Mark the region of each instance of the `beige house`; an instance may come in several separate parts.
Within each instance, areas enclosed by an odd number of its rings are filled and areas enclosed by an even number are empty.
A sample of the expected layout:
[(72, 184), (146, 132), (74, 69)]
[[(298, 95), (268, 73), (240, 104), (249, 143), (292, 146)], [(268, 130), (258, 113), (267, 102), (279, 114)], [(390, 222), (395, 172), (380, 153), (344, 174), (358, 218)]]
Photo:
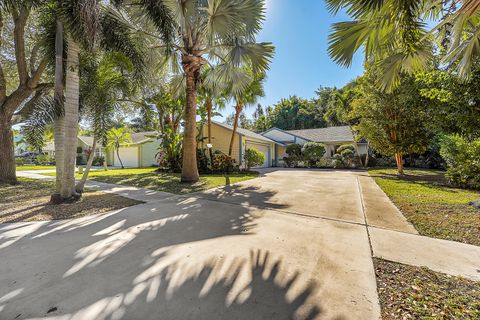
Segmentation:
[[(119, 148), (118, 153), (122, 162), (124, 167), (135, 168), (157, 166), (158, 162), (157, 155), (160, 144), (160, 141), (157, 137), (159, 133), (153, 132), (131, 133), (132, 142)], [(113, 150), (112, 148), (107, 148), (107, 165), (112, 166), (119, 166), (121, 165), (117, 155), (117, 150)]]
[[(274, 141), (260, 134), (242, 128), (238, 128), (234, 138), (234, 147), (232, 152), (232, 156), (238, 165), (242, 166), (244, 162), (243, 157), (245, 150), (253, 148), (263, 153), (265, 157), (265, 162), (260, 167), (271, 167), (276, 165), (275, 161), (278, 157), (277, 152), (283, 152), (279, 148), (284, 148), (283, 144)], [(227, 155), (233, 130), (233, 127), (223, 123), (212, 121), (212, 150), (219, 150)], [(202, 133), (204, 138), (208, 136), (208, 127), (205, 125)], [(202, 148), (207, 148), (207, 140), (204, 139), (202, 143)]]
[[(85, 136), (79, 136), (77, 140), (77, 164), (86, 164), (87, 160), (88, 151), (92, 148), (93, 144), (93, 137)], [(47, 153), (50, 156), (55, 156), (55, 145), (53, 141), (45, 146), (42, 151)], [(95, 156), (102, 157), (105, 155), (105, 148), (97, 144), (95, 151)]]

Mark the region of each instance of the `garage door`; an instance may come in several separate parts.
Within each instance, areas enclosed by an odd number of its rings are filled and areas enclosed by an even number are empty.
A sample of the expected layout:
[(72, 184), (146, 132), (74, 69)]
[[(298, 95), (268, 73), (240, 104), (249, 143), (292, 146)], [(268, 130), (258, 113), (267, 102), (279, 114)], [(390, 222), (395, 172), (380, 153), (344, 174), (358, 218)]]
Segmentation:
[[(123, 163), (124, 167), (139, 167), (138, 151), (138, 147), (136, 146), (134, 147), (121, 147), (119, 150), (119, 155)], [(114, 165), (116, 166), (120, 166), (120, 163), (116, 151), (114, 152), (115, 156), (115, 161)]]
[(255, 149), (259, 151), (264, 154), (265, 158), (265, 159), (264, 163), (260, 166), (256, 167), (259, 168), (264, 168), (269, 167), (269, 162), (270, 164), (269, 157), (270, 159), (269, 152), (270, 147), (266, 145), (261, 144), (247, 141), (246, 145), (246, 149)]

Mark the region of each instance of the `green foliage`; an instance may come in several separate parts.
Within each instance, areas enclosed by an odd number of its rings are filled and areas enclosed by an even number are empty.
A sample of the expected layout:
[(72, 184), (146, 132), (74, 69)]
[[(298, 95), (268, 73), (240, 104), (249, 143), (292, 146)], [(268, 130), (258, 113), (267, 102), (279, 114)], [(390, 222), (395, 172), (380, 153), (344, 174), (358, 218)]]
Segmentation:
[(480, 189), (480, 139), (469, 141), (458, 135), (453, 135), (451, 136), (446, 136), (441, 143), (441, 148), (440, 152), (447, 165), (447, 170), (446, 177), (452, 184), (457, 186), (475, 189)]
[(208, 151), (205, 149), (197, 149), (197, 165), (199, 173), (204, 173), (209, 172), (209, 166), (208, 168), (209, 162), (209, 160), (206, 153)]
[(422, 96), (412, 76), (403, 76), (401, 85), (391, 93), (387, 93), (378, 89), (374, 84), (380, 70), (367, 65), (366, 73), (361, 80), (364, 96), (353, 101), (353, 114), (359, 118), (359, 124), (353, 127), (358, 131), (360, 136), (365, 137), (369, 142), (371, 147), (382, 155), (392, 156), (396, 153), (403, 154), (419, 154), (424, 153), (428, 145), (429, 135), (428, 125), (429, 121), (429, 101)]
[(105, 161), (105, 158), (102, 156), (97, 156), (93, 158), (92, 165), (95, 166), (103, 166)]
[(35, 164), (40, 165), (53, 165), (55, 164), (55, 160), (54, 158), (49, 156), (50, 155), (39, 155), (35, 157)]
[(251, 148), (246, 150), (244, 156), (245, 163), (247, 168), (247, 170), (249, 170), (253, 167), (258, 166), (263, 164), (265, 160), (265, 157), (263, 153), (255, 149)]
[(316, 162), (320, 160), (324, 155), (326, 150), (324, 144), (315, 142), (308, 142), (303, 145), (301, 152), (302, 152), (302, 154), (303, 158), (310, 163), (310, 166), (314, 166)]
[(28, 162), (26, 158), (21, 157), (17, 157), (16, 159), (15, 157), (15, 162), (17, 166), (21, 166), (26, 164)]
[(270, 109), (266, 116), (267, 119), (268, 127), (276, 127), (285, 130), (304, 129), (320, 127), (325, 127), (326, 125), (322, 117), (317, 117), (316, 103), (312, 100), (303, 99), (296, 96), (291, 96), (286, 99), (282, 99)]
[(353, 153), (355, 150), (355, 149), (354, 145), (350, 144), (345, 144), (341, 145), (341, 146), (337, 148), (336, 152), (342, 154), (343, 151), (347, 150), (351, 150)]
[(292, 143), (294, 144), (291, 144), (287, 145), (286, 150), (286, 154), (289, 156), (301, 156), (302, 150), (302, 146), (298, 144)]
[(229, 173), (233, 171), (235, 166), (235, 159), (217, 150), (214, 153), (213, 159), (212, 170), (215, 172)]
[(181, 170), (182, 158), (182, 142), (183, 138), (182, 135), (174, 131), (171, 127), (166, 127), (159, 137), (160, 141), (160, 146), (159, 146), (157, 155), (160, 168), (167, 169), (173, 172), (178, 172)]

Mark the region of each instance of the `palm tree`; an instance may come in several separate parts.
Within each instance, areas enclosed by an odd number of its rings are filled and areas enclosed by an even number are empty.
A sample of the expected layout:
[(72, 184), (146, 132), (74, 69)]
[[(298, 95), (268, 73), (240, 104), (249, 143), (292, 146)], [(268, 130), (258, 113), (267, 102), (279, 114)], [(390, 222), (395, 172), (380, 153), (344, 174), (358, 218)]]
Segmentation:
[[(270, 43), (255, 43), (255, 35), (260, 31), (264, 17), (264, 0), (245, 0), (241, 1), (219, 0), (207, 0), (201, 1), (188, 0), (184, 1), (141, 1), (145, 12), (162, 35), (161, 40), (164, 44), (164, 48), (175, 61), (180, 61), (186, 81), (186, 99), (182, 173), (181, 182), (196, 182), (199, 178), (196, 160), (196, 127), (197, 93), (202, 67), (210, 62), (221, 61), (238, 67), (249, 61), (255, 70), (265, 71), (273, 55), (274, 49)], [(171, 27), (170, 32), (165, 32), (166, 27)]]
[(235, 100), (235, 113), (232, 134), (229, 147), (229, 151), (228, 155), (231, 156), (233, 150), (234, 140), (238, 127), (239, 117), (242, 112), (246, 106), (255, 104), (259, 97), (264, 97), (264, 92), (263, 85), (264, 75), (252, 75), (250, 70), (247, 70), (251, 77), (251, 81), (245, 88), (240, 91), (234, 92), (233, 96)]
[(121, 166), (122, 169), (124, 169), (124, 166), (119, 154), (119, 150), (120, 146), (128, 144), (132, 142), (132, 140), (130, 132), (125, 128), (113, 128), (108, 131), (107, 136), (107, 147), (109, 147), (116, 151), (117, 157), (119, 159)]
[[(422, 70), (431, 62), (432, 54), (431, 36), (435, 37), (446, 46), (447, 52), (443, 59), (445, 63), (457, 62), (458, 72), (462, 77), (468, 77), (473, 61), (480, 55), (478, 48), (480, 44), (480, 22), (478, 15), (480, 4), (480, 0), (463, 0), (459, 6), (457, 1), (435, 1), (407, 0), (403, 1), (381, 0), (327, 0), (327, 5), (334, 14), (343, 7), (353, 17), (354, 21), (335, 23), (330, 34), (329, 54), (336, 62), (344, 66), (350, 66), (355, 52), (363, 46), (367, 60), (381, 66), (383, 71), (383, 78), (379, 85), (388, 91), (392, 91), (399, 83), (401, 72), (412, 73)], [(437, 26), (427, 33), (426, 19), (442, 20)]]

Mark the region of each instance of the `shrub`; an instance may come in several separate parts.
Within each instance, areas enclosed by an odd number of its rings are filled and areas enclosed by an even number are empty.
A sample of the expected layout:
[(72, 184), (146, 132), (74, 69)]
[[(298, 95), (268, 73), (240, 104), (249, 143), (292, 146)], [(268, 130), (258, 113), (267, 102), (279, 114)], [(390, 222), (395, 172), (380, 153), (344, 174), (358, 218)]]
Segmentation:
[(300, 161), (303, 161), (302, 153), (302, 149), (301, 145), (297, 144), (291, 144), (287, 145), (286, 150), (287, 157), (284, 157), (283, 159), (287, 167), (297, 167)]
[(314, 142), (306, 142), (302, 148), (302, 154), (304, 159), (309, 162), (310, 166), (314, 166), (316, 162), (320, 160), (323, 156), (324, 155), (326, 150), (324, 145), (320, 143)]
[(233, 171), (235, 164), (235, 159), (217, 150), (214, 154), (213, 159), (213, 163), (212, 167), (213, 171), (225, 173), (228, 173)]
[(85, 164), (84, 161), (83, 156), (81, 155), (77, 155), (76, 160), (76, 165), (81, 165)]
[(297, 144), (289, 144), (288, 146), (287, 144), (286, 151), (287, 155), (291, 157), (291, 156), (295, 156), (300, 157), (302, 153), (302, 149), (301, 145)]
[(468, 188), (480, 189), (480, 139), (469, 141), (458, 135), (451, 136), (447, 136), (442, 139), (440, 153), (446, 163), (447, 169), (446, 177), (450, 183), (456, 186)]
[(25, 158), (21, 157), (17, 157), (19, 158), (15, 158), (16, 165), (19, 166), (23, 165), (27, 162)]
[(341, 154), (342, 154), (343, 151), (347, 150), (351, 150), (353, 153), (355, 150), (355, 149), (354, 145), (350, 144), (345, 144), (341, 145), (341, 146), (337, 148), (336, 153)]
[(344, 164), (349, 167), (351, 167), (353, 162), (354, 155), (354, 151), (350, 149), (343, 149), (340, 154), (343, 159), (342, 159)]
[(105, 161), (105, 158), (102, 156), (97, 156), (93, 158), (92, 165), (95, 166), (103, 166)]
[(248, 149), (245, 151), (244, 158), (247, 170), (250, 170), (250, 168), (261, 165), (265, 162), (265, 157), (263, 153), (255, 149)]
[(77, 149), (77, 154), (82, 154), (83, 152), (83, 148), (80, 146), (78, 146)]
[(37, 155), (35, 159), (35, 163), (39, 165), (51, 165), (53, 161), (54, 162), (50, 156), (48, 155)]
[(204, 149), (197, 149), (197, 166), (199, 173), (205, 173), (209, 172), (209, 170), (208, 166), (209, 162), (208, 158), (206, 154), (206, 150)]
[(333, 168), (334, 166), (334, 160), (330, 158), (322, 158), (318, 161), (315, 163), (316, 167), (321, 168)]

